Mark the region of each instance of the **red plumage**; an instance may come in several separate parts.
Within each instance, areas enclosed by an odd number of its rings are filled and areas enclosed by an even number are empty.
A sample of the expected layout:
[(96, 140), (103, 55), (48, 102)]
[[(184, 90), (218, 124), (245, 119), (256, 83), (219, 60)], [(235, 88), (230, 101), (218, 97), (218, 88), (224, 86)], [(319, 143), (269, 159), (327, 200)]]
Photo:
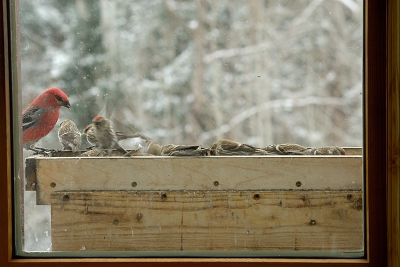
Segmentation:
[(64, 92), (57, 88), (48, 88), (34, 99), (32, 103), (25, 109), (22, 115), (23, 141), (24, 147), (27, 149), (32, 149), (36, 142), (48, 134), (54, 127), (58, 120), (60, 113), (60, 107), (62, 106), (70, 108), (70, 105), (68, 97)]

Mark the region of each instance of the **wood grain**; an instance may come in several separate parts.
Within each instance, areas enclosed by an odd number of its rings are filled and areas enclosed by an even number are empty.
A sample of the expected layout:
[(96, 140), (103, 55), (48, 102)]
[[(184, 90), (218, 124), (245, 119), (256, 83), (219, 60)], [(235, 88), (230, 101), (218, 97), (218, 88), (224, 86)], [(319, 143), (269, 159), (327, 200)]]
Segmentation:
[(388, 165), (387, 169), (388, 173), (388, 183), (387, 187), (388, 199), (393, 201), (388, 201), (388, 240), (388, 260), (389, 266), (400, 266), (400, 202), (400, 136), (400, 121), (399, 117), (400, 113), (400, 29), (400, 5), (399, 1), (389, 1), (388, 14), (388, 48), (388, 121), (390, 126), (388, 130)]
[(229, 251), (258, 251), (263, 250), (286, 251), (316, 251), (327, 250), (353, 252), (363, 250), (363, 226), (362, 191), (329, 192), (321, 191), (162, 191), (143, 192), (111, 191), (109, 192), (55, 192), (51, 195), (52, 207), (52, 251), (206, 251), (210, 250)]
[(50, 196), (52, 192), (74, 190), (82, 191), (87, 190), (261, 190), (294, 190), (298, 189), (307, 190), (361, 190), (363, 182), (362, 173), (362, 156), (326, 156), (318, 157), (314, 156), (266, 157), (247, 156), (245, 157), (204, 157), (198, 158), (190, 157), (186, 158), (178, 157), (146, 157), (124, 158), (119, 157), (93, 158), (36, 158), (36, 178), (37, 204), (50, 204)]

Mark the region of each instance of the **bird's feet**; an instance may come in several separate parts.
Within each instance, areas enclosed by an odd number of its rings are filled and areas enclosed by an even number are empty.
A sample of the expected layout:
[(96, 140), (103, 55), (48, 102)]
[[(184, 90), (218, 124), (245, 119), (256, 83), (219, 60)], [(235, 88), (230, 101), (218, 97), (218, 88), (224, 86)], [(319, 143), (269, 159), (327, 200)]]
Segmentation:
[(34, 156), (35, 155), (37, 155), (41, 154), (45, 156), (51, 156), (53, 152), (54, 154), (56, 151), (55, 149), (51, 149), (36, 147), (30, 147), (31, 150), (35, 152)]

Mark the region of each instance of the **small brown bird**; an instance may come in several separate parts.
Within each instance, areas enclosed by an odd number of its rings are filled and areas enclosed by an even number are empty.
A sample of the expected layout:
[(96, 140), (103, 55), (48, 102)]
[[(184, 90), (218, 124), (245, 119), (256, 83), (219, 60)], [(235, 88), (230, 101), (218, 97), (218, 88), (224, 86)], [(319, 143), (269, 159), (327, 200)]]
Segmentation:
[(86, 135), (87, 140), (90, 145), (92, 145), (91, 149), (92, 148), (95, 147), (99, 147), (99, 143), (94, 134), (94, 125), (92, 124), (88, 124), (84, 129), (82, 133), (84, 135)]
[[(98, 147), (101, 151), (106, 150), (107, 150), (106, 156), (110, 154), (111, 150), (115, 149), (121, 152), (121, 153), (125, 154), (128, 152), (118, 144), (118, 138), (108, 119), (104, 117), (100, 116), (97, 116), (93, 118), (92, 122), (94, 126), (93, 128), (93, 132), (94, 136), (97, 140), (99, 143)], [(101, 153), (97, 154), (100, 155)]]
[(344, 149), (337, 146), (329, 146), (317, 148), (318, 147), (306, 147), (296, 144), (278, 144), (276, 145), (270, 145), (265, 148), (266, 151), (273, 154), (282, 155), (346, 155), (346, 153)]
[(166, 156), (205, 156), (209, 150), (210, 149), (204, 148), (200, 147), (202, 146), (196, 145), (177, 145), (170, 144), (162, 146), (161, 151), (161, 155)]
[[(95, 147), (99, 147), (99, 143), (94, 134), (94, 124), (92, 123), (85, 127), (82, 133), (83, 135), (87, 135), (86, 136), (88, 143), (92, 145), (91, 149), (92, 148)], [(138, 137), (143, 139), (145, 138), (147, 138), (142, 135), (137, 133), (130, 135), (124, 134), (123, 132), (119, 131), (115, 131), (118, 141), (119, 141), (131, 138), (136, 138)]]
[(144, 146), (147, 147), (143, 150), (148, 153), (156, 156), (160, 156), (161, 155), (162, 147), (161, 145), (154, 141), (145, 141)]
[(71, 150), (75, 153), (79, 148), (81, 144), (81, 134), (76, 125), (74, 122), (68, 119), (66, 119), (61, 122), (59, 127), (58, 128), (58, 137), (61, 144), (63, 148), (63, 150)]
[(266, 151), (273, 154), (282, 155), (303, 155), (305, 150), (307, 149), (306, 147), (296, 144), (286, 143), (288, 144), (282, 144), (270, 145), (265, 148)]
[(213, 143), (211, 147), (210, 148), (211, 155), (229, 155), (227, 156), (234, 155), (251, 155), (255, 154), (264, 155), (270, 154), (268, 152), (262, 149), (254, 147), (250, 145), (244, 144), (237, 142), (225, 139), (221, 139)]

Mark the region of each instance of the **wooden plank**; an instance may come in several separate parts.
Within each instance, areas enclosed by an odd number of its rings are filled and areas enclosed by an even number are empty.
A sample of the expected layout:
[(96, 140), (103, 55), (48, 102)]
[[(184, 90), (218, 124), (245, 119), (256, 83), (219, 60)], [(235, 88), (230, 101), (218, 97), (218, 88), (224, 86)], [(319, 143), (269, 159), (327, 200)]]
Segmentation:
[(236, 156), (232, 157), (143, 157), (125, 158), (117, 157), (95, 158), (36, 158), (36, 180), (37, 204), (50, 204), (50, 196), (53, 191), (117, 190), (272, 190), (361, 190), (363, 182), (362, 173), (362, 156), (301, 156), (279, 157), (272, 156), (264, 157), (249, 156), (243, 157)]
[(358, 147), (343, 147), (343, 148), (345, 151), (347, 155), (362, 155), (363, 153), (363, 152), (362, 148)]
[(136, 191), (112, 191), (108, 192), (52, 192), (52, 251), (204, 251), (210, 250), (219, 251), (260, 251), (264, 250), (285, 251), (334, 251), (353, 252), (363, 250), (363, 230), (362, 191), (356, 191), (229, 191), (154, 191), (150, 192)]

